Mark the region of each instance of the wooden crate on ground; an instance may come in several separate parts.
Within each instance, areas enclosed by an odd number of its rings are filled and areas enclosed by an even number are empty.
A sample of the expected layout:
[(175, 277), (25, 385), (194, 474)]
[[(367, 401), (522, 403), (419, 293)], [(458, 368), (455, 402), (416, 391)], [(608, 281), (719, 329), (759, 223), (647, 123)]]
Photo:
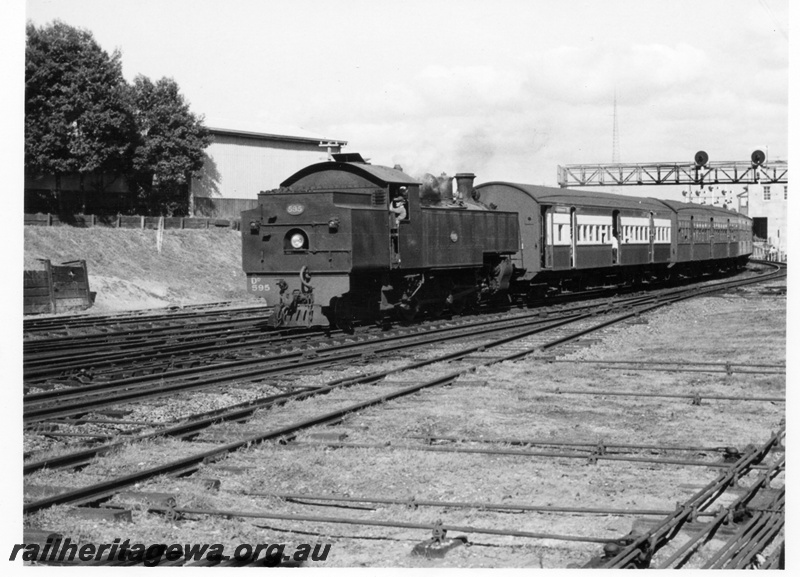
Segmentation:
[(92, 306), (94, 299), (89, 289), (88, 274), (85, 261), (73, 261), (54, 266), (48, 260), (42, 259), (42, 270), (24, 270), (23, 305), (23, 314), (56, 313), (79, 310), (84, 310)]

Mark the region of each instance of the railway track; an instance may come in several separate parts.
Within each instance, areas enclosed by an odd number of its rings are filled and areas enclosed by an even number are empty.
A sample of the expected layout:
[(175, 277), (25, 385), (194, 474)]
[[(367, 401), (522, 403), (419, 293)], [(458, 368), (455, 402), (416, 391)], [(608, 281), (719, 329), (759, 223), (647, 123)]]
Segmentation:
[(212, 303), (171, 307), (164, 309), (149, 309), (108, 314), (101, 314), (67, 315), (43, 317), (28, 317), (23, 320), (23, 333), (32, 336), (38, 333), (59, 333), (63, 335), (75, 330), (87, 328), (96, 331), (113, 332), (123, 330), (125, 326), (144, 324), (173, 324), (177, 321), (182, 322), (200, 317), (206, 317), (221, 314), (229, 314), (233, 311), (239, 310), (244, 312), (248, 310), (252, 311), (263, 310), (263, 306), (255, 305), (247, 301), (226, 301)]
[[(407, 397), (432, 388), (447, 386), (465, 378), (477, 369), (527, 358), (539, 358), (546, 363), (548, 351), (565, 346), (613, 324), (640, 317), (669, 304), (693, 296), (689, 290), (679, 290), (669, 297), (662, 296), (614, 305), (605, 302), (599, 310), (548, 315), (547, 319), (537, 318), (528, 319), (529, 325), (521, 325), (516, 318), (513, 327), (486, 327), (486, 339), (476, 343), (480, 336), (474, 327), (467, 328), (471, 340), (461, 345), (448, 345), (457, 349), (443, 355), (356, 377), (344, 377), (319, 386), (273, 398), (267, 397), (226, 410), (207, 412), (204, 416), (116, 443), (108, 443), (70, 455), (27, 463), (26, 475), (45, 468), (79, 466), (135, 442), (166, 436), (196, 441), (202, 436), (213, 438), (215, 427), (253, 416), (257, 410), (282, 406), (290, 400), (308, 399), (350, 388), (383, 383), (381, 394), (340, 406), (335, 409), (236, 438), (228, 442), (146, 469), (27, 503), (24, 509), (28, 516), (56, 504), (83, 505), (100, 503), (132, 485), (163, 476), (190, 475), (208, 462), (267, 441), (285, 441), (312, 427), (338, 422), (371, 407), (381, 407), (393, 400)], [(318, 516), (268, 514), (263, 512), (217, 511), (188, 508), (172, 508), (171, 513), (185, 516), (212, 515), (227, 515), (289, 521), (316, 520), (320, 522), (337, 523), (335, 519), (320, 521)], [(386, 378), (410, 374), (432, 365), (446, 366), (445, 362), (460, 366), (424, 381), (401, 387), (393, 386)], [(377, 348), (372, 342), (359, 356), (369, 358), (397, 355), (399, 348), (384, 342)], [(558, 537), (551, 534), (483, 527), (488, 534), (548, 539)], [(350, 361), (358, 357), (344, 357), (341, 347), (329, 353), (312, 352), (318, 357), (309, 361), (327, 360)], [(752, 528), (759, 540), (778, 525), (766, 519)], [(617, 543), (616, 553), (628, 564), (631, 543)], [(748, 470), (767, 472), (767, 468), (755, 459), (748, 461)], [(471, 533), (481, 533), (481, 527), (443, 526), (452, 532), (469, 529)], [(608, 538), (582, 538), (578, 534), (577, 541), (608, 544)], [(723, 288), (703, 289), (703, 294), (726, 289), (737, 285), (729, 284)], [(727, 471), (731, 466), (714, 463), (710, 467)], [(731, 545), (732, 556), (738, 555), (742, 548)], [(640, 543), (635, 545), (636, 559), (641, 559)], [(606, 551), (601, 561), (609, 564), (612, 559)], [(436, 528), (428, 523), (417, 523), (417, 527)], [(409, 350), (421, 346), (423, 342), (408, 345)], [(702, 511), (699, 517), (712, 517), (708, 511)], [(441, 342), (445, 336), (443, 331), (435, 337)], [(614, 449), (608, 445), (606, 455), (610, 456)], [(326, 445), (344, 447), (341, 442)], [(576, 458), (588, 458), (585, 452)], [(358, 352), (357, 345), (347, 346)], [(654, 542), (651, 535), (645, 542)]]
[[(265, 322), (269, 315), (263, 308), (211, 311), (205, 317), (193, 312), (191, 320), (184, 325), (146, 326), (109, 333), (64, 336), (26, 342), (24, 350), (23, 375), (27, 386), (63, 381), (77, 385), (102, 374), (104, 379), (123, 378), (126, 372), (158, 372), (160, 367), (214, 362), (226, 356), (241, 355), (268, 349), (277, 342), (298, 338), (313, 346), (325, 343), (332, 336), (341, 335), (340, 331), (290, 329), (265, 331)], [(590, 296), (597, 298), (619, 298), (613, 291), (592, 291), (591, 295), (566, 295), (549, 299), (547, 309)], [(376, 332), (374, 327), (361, 327), (360, 332)], [(543, 302), (531, 305), (535, 308), (543, 306)]]
[[(23, 422), (28, 425), (46, 420), (82, 415), (89, 411), (150, 398), (166, 397), (181, 391), (192, 391), (234, 383), (240, 380), (290, 374), (299, 370), (328, 367), (359, 359), (366, 355), (380, 356), (437, 342), (443, 338), (471, 338), (487, 332), (504, 332), (523, 323), (531, 323), (535, 326), (562, 318), (569, 321), (588, 307), (591, 312), (583, 314), (590, 316), (598, 313), (589, 305), (579, 305), (549, 316), (547, 321), (542, 321), (540, 311), (513, 315), (510, 319), (503, 316), (486, 320), (469, 320), (454, 326), (448, 323), (429, 325), (420, 329), (402, 329), (388, 334), (375, 332), (366, 334), (363, 338), (342, 343), (318, 345), (289, 352), (279, 351), (275, 354), (213, 363), (192, 362), (193, 367), (173, 369), (173, 364), (166, 366), (156, 364), (153, 368), (139, 367), (137, 371), (146, 374), (27, 394), (24, 398)], [(646, 295), (614, 300), (601, 308), (605, 313), (650, 302), (660, 303), (661, 296)], [(699, 288), (674, 290), (671, 298), (681, 298), (688, 290), (690, 295)], [(744, 281), (732, 281), (736, 287)], [(629, 313), (624, 319), (640, 313)]]

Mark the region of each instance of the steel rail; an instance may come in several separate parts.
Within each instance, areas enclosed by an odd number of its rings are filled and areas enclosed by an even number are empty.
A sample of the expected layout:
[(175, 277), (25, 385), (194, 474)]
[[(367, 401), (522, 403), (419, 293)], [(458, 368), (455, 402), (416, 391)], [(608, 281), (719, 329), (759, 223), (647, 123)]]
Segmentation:
[(229, 312), (264, 309), (264, 305), (245, 301), (222, 301), (218, 302), (167, 308), (123, 311), (106, 314), (77, 314), (40, 318), (23, 318), (23, 332), (34, 332), (40, 327), (47, 327), (43, 330), (64, 330), (77, 325), (81, 329), (84, 325), (93, 326), (99, 322), (114, 325), (125, 323), (145, 322), (149, 319), (168, 319), (210, 314), (222, 314)]
[[(555, 512), (607, 515), (650, 515), (661, 516), (670, 514), (672, 511), (652, 509), (597, 508), (547, 505), (548, 506), (516, 503), (466, 502), (431, 500), (413, 498), (405, 499), (373, 497), (307, 494), (290, 493), (246, 492), (247, 496), (268, 497), (276, 497), (284, 500), (299, 501), (316, 501), (402, 505), (410, 507), (438, 507), (504, 511)], [(715, 513), (702, 513), (703, 516), (711, 516)]]
[(543, 393), (556, 394), (564, 394), (587, 395), (610, 396), (664, 398), (675, 398), (705, 400), (749, 401), (756, 402), (786, 402), (786, 399), (782, 397), (752, 397), (725, 395), (711, 395), (696, 393), (692, 394), (688, 393), (683, 394), (677, 393), (652, 393), (616, 391), (601, 390), (597, 391), (589, 390), (571, 390), (555, 389), (553, 390), (544, 390)]
[[(206, 413), (200, 420), (193, 419), (187, 423), (183, 423), (121, 442), (25, 464), (23, 468), (25, 475), (44, 468), (63, 467), (86, 461), (132, 442), (163, 436), (185, 436), (223, 420), (235, 420), (245, 417), (258, 409), (285, 403), (288, 399), (301, 400), (319, 394), (326, 394), (336, 389), (357, 384), (367, 384), (379, 381), (389, 375), (418, 368), (432, 364), (458, 359), (484, 348), (501, 345), (517, 336), (499, 339), (494, 343), (474, 345), (455, 352), (416, 362), (376, 373), (354, 377), (348, 377), (335, 380), (315, 389), (293, 393), (285, 393), (282, 399), (276, 399), (272, 396), (243, 403), (241, 407), (220, 409)], [(560, 320), (545, 326), (526, 330), (519, 338), (532, 335), (553, 328), (557, 328), (573, 321), (569, 320)], [(579, 318), (585, 318), (590, 315), (585, 315)]]
[(635, 360), (616, 360), (594, 359), (561, 359), (550, 357), (542, 357), (541, 360), (550, 363), (600, 364), (651, 365), (708, 366), (721, 366), (724, 368), (746, 367), (744, 368), (779, 368), (785, 370), (786, 366), (785, 363), (780, 364), (772, 363), (747, 363), (703, 361), (663, 361), (653, 360), (649, 361)]
[(742, 569), (748, 567), (757, 553), (764, 550), (768, 545), (784, 527), (785, 521), (783, 514), (780, 518), (773, 522), (767, 531), (763, 532), (763, 536), (752, 544), (747, 556), (744, 552), (735, 563), (729, 563), (726, 568)]
[[(741, 461), (727, 472), (722, 474), (716, 481), (709, 484), (705, 492), (701, 491), (686, 503), (679, 505), (674, 514), (666, 519), (657, 530), (648, 532), (629, 545), (627, 549), (622, 551), (614, 558), (606, 563), (603, 567), (608, 567), (610, 563), (614, 568), (630, 567), (629, 563), (641, 560), (642, 552), (640, 548), (645, 547), (648, 556), (653, 555), (659, 547), (674, 538), (686, 522), (691, 520), (698, 509), (709, 506), (716, 499), (723, 494), (729, 485), (735, 482), (739, 475), (750, 468), (736, 469), (741, 465)], [(760, 454), (755, 449), (751, 454), (753, 457)], [(690, 541), (689, 545), (696, 543), (697, 539)]]
[[(715, 363), (697, 363), (693, 362), (675, 363), (652, 361), (609, 361), (585, 359), (549, 359), (545, 362), (552, 363), (597, 364), (599, 369), (606, 370), (613, 370), (667, 372), (675, 373), (682, 372), (715, 373), (746, 375), (779, 374), (785, 374), (786, 370), (785, 365), (758, 365), (766, 368), (760, 369), (756, 365)], [(713, 364), (722, 368), (712, 368)], [(697, 367), (704, 364), (705, 367)]]
[[(145, 397), (158, 398), (180, 391), (214, 386), (246, 378), (278, 374), (364, 357), (365, 351), (356, 350), (366, 346), (371, 354), (377, 355), (441, 341), (441, 332), (459, 333), (469, 331), (464, 337), (470, 338), (483, 334), (495, 332), (506, 332), (511, 328), (506, 325), (515, 321), (497, 321), (476, 331), (475, 325), (453, 329), (438, 329), (419, 334), (399, 334), (384, 339), (341, 344), (315, 350), (314, 358), (301, 359), (308, 355), (308, 351), (297, 351), (275, 355), (269, 358), (249, 359), (215, 365), (176, 370), (153, 376), (149, 375), (83, 386), (77, 389), (49, 391), (29, 394), (23, 397), (23, 421), (28, 423), (81, 413), (85, 411)], [(553, 324), (547, 319), (536, 318), (534, 324), (545, 325), (536, 329), (546, 330), (591, 316), (586, 312), (584, 315), (574, 315)], [(216, 378), (209, 375), (201, 381), (193, 380), (179, 382), (169, 385), (160, 384), (167, 379), (179, 376), (195, 375), (199, 373), (217, 374)], [(104, 396), (101, 401), (89, 398), (87, 393), (104, 392), (109, 389), (121, 390), (112, 397)], [(253, 365), (263, 365), (255, 369), (243, 370), (231, 374), (230, 369), (244, 367)], [(412, 341), (407, 343), (395, 343), (388, 347), (379, 348), (391, 341), (407, 340)], [(60, 400), (59, 405), (51, 404), (44, 405), (43, 400)], [(67, 406), (63, 400), (78, 399)], [(153, 388), (153, 381), (159, 383), (158, 388)], [(281, 360), (290, 361), (283, 364), (275, 364)], [(452, 334), (449, 338), (458, 338)]]
[[(356, 449), (360, 448), (401, 450), (465, 454), (481, 454), (507, 456), (563, 458), (568, 459), (599, 460), (640, 463), (705, 467), (727, 469), (730, 464), (682, 459), (674, 459), (651, 457), (634, 457), (621, 455), (574, 453), (570, 453), (550, 451), (530, 451), (507, 449), (489, 449), (462, 447), (453, 447), (422, 445), (401, 445), (385, 443), (363, 443), (331, 441), (296, 441), (292, 445), (301, 446), (307, 446), (328, 447), (340, 449)], [(765, 468), (759, 465), (753, 465), (752, 469)]]
[(772, 505), (781, 507), (782, 511), (763, 513), (755, 517), (756, 521), (751, 528), (751, 536), (739, 547), (734, 543), (733, 555), (718, 565), (722, 568), (738, 569), (750, 563), (752, 558), (759, 552), (763, 550), (767, 545), (784, 526), (785, 518), (785, 495), (782, 491), (780, 498), (775, 501)]
[[(254, 309), (261, 310), (256, 307), (251, 307), (246, 309), (225, 309), (218, 311), (213, 311), (208, 314), (238, 314), (241, 310), (249, 311)], [(94, 335), (86, 335), (82, 337), (61, 337), (60, 340), (71, 340), (77, 338), (92, 338), (101, 339), (110, 336), (114, 336), (114, 334), (110, 335), (106, 334), (98, 334)], [(137, 330), (140, 332), (145, 332), (155, 330), (160, 330), (173, 331), (177, 329), (173, 325), (162, 327), (142, 329)], [(251, 322), (250, 318), (242, 320), (232, 319), (235, 322), (239, 323), (246, 322)], [(50, 341), (31, 341), (30, 345), (35, 345), (36, 343), (47, 342)], [(697, 287), (691, 287), (691, 286), (677, 290), (692, 290)], [(211, 321), (212, 324), (216, 324), (229, 321), (222, 320), (224, 321)], [(634, 299), (642, 297), (628, 297)], [(736, 281), (722, 281), (725, 282), (738, 282)], [(191, 326), (197, 326), (197, 323)]]
[[(702, 568), (726, 568), (730, 569), (741, 568), (742, 563), (749, 563), (756, 553), (762, 550), (768, 544), (764, 540), (764, 535), (770, 539), (783, 527), (783, 514), (771, 513), (767, 515), (758, 515), (752, 518), (730, 539), (724, 545)], [(785, 507), (785, 502), (781, 499), (780, 506)]]
[(703, 505), (707, 506), (723, 493), (727, 487), (737, 480), (745, 471), (750, 470), (754, 464), (760, 463), (773, 446), (778, 444), (780, 438), (785, 432), (785, 427), (781, 427), (778, 432), (774, 433), (763, 446), (749, 452), (719, 475), (715, 480), (711, 482), (686, 501), (673, 514), (669, 516), (657, 527), (636, 538), (616, 555), (605, 562), (601, 568), (622, 568), (639, 557), (641, 553), (640, 547), (645, 546), (650, 553), (655, 553), (662, 543), (673, 530), (679, 530), (682, 525), (691, 518), (693, 510), (702, 509)]
[(781, 539), (778, 543), (777, 547), (777, 555), (774, 551), (772, 555), (771, 555), (763, 569), (785, 569), (785, 540)]
[(398, 390), (327, 413), (306, 419), (268, 431), (249, 435), (243, 438), (194, 455), (156, 466), (125, 476), (82, 488), (76, 489), (23, 505), (23, 513), (28, 514), (58, 504), (81, 502), (89, 502), (111, 494), (120, 489), (155, 476), (169, 474), (194, 469), (204, 462), (221, 456), (232, 451), (268, 440), (276, 440), (312, 426), (338, 421), (347, 414), (380, 404), (396, 398), (415, 393), (426, 388), (453, 382), (462, 372), (454, 372), (437, 379)]
[(429, 441), (440, 440), (452, 442), (464, 442), (520, 445), (563, 446), (586, 447), (587, 450), (626, 449), (634, 449), (676, 451), (717, 452), (728, 452), (733, 445), (721, 446), (666, 445), (621, 443), (607, 442), (603, 439), (596, 441), (565, 441), (550, 439), (523, 439), (509, 438), (467, 437), (427, 434), (429, 435), (410, 435), (406, 438), (417, 439), (423, 439)]
[[(95, 485), (74, 490), (23, 505), (23, 513), (28, 514), (58, 504), (82, 502), (91, 502), (105, 495), (109, 495), (122, 488), (150, 478), (154, 476), (195, 470), (205, 460), (215, 458), (244, 447), (270, 440), (286, 437), (298, 431), (320, 424), (340, 421), (345, 415), (432, 387), (451, 383), (464, 374), (474, 371), (480, 366), (488, 367), (498, 363), (521, 358), (541, 348), (534, 347), (528, 350), (486, 361), (426, 382), (399, 389), (343, 408), (335, 411), (307, 419), (269, 431), (248, 436), (244, 438), (201, 453)], [(484, 350), (523, 338), (541, 331), (541, 327), (538, 327), (498, 339), (492, 342), (465, 349), (458, 352), (463, 356), (480, 349)], [(588, 313), (578, 316), (573, 320), (579, 320), (592, 315)], [(652, 310), (666, 303), (655, 306), (645, 307), (641, 311)], [(570, 320), (553, 323), (559, 325), (574, 321)], [(598, 328), (606, 327), (608, 323), (599, 323)], [(622, 315), (618, 321), (624, 320), (629, 315)], [(748, 462), (746, 455), (741, 461)]]
[[(24, 350), (24, 361), (26, 366), (40, 365), (49, 362), (56, 362), (68, 360), (81, 352), (87, 358), (99, 357), (103, 354), (112, 354), (129, 350), (133, 352), (153, 341), (169, 343), (193, 340), (245, 336), (260, 332), (267, 317), (250, 317), (246, 319), (209, 321), (208, 326), (199, 327), (190, 325), (167, 327), (147, 327), (138, 330), (143, 334), (133, 337), (122, 337), (118, 335), (106, 333), (90, 335), (95, 338), (91, 342), (77, 346), (68, 346), (56, 348), (44, 348), (34, 351)], [(34, 341), (34, 343), (46, 343), (46, 341)], [(287, 333), (290, 328), (282, 330)], [(295, 328), (297, 332), (303, 328)]]
[[(754, 534), (758, 529), (764, 525), (764, 519), (762, 515), (756, 515), (740, 528), (738, 532), (731, 537), (703, 566), (703, 568), (723, 568), (727, 565), (736, 565), (735, 561), (741, 553), (749, 553), (746, 558), (749, 560), (752, 556), (751, 552), (753, 548), (753, 543), (757, 541)], [(785, 502), (781, 500), (780, 505), (785, 507)]]
[(661, 562), (658, 568), (669, 568), (674, 565), (677, 569), (683, 565), (702, 543), (699, 542), (705, 537), (705, 543), (710, 539), (720, 526), (729, 520), (730, 512), (752, 499), (758, 492), (763, 484), (768, 482), (778, 474), (785, 465), (785, 460), (778, 465), (774, 465), (762, 473), (757, 481), (747, 491), (726, 507), (718, 512), (712, 521), (685, 543), (667, 559)]
[[(35, 346), (40, 343), (49, 343), (55, 341), (71, 341), (77, 339), (89, 339), (102, 340), (108, 337), (114, 337), (123, 340), (127, 338), (127, 333), (99, 333), (90, 335), (54, 337), (50, 339), (32, 340), (27, 342), (24, 346)], [(144, 333), (146, 337), (149, 331), (168, 331), (173, 332), (177, 330), (181, 330), (181, 327), (176, 327), (174, 324), (163, 327), (148, 327), (131, 331), (133, 334)], [(238, 320), (235, 322), (247, 322), (252, 319), (252, 322), (266, 320), (266, 315), (255, 319), (249, 318)], [(596, 304), (579, 304), (576, 308), (581, 308), (596, 307)], [(214, 325), (224, 323), (225, 319), (221, 321), (208, 321)], [(267, 314), (268, 310), (261, 307), (255, 310), (263, 311)], [(187, 325), (191, 328), (197, 327), (197, 323)], [(218, 314), (223, 314), (229, 312), (227, 309)], [(633, 296), (628, 298), (636, 299), (641, 297)], [(233, 309), (234, 312), (242, 309)], [(144, 342), (141, 340), (137, 341), (137, 343)]]
[[(252, 518), (301, 522), (341, 524), (410, 529), (421, 529), (431, 531), (438, 525), (426, 523), (416, 523), (380, 520), (293, 514), (282, 514), (264, 511), (245, 511), (187, 508), (177, 507), (173, 509), (155, 508), (148, 508), (149, 511), (164, 513), (174, 513), (186, 515), (201, 515)], [(493, 535), (592, 543), (605, 543), (607, 539), (593, 537), (501, 529), (481, 527), (442, 524), (441, 528), (449, 532), (458, 532)]]
[[(46, 369), (26, 368), (23, 373), (30, 385), (43, 377), (62, 373), (67, 370), (85, 368), (87, 363), (91, 362), (93, 371), (102, 366), (116, 364), (111, 361), (126, 360), (131, 364), (143, 357), (148, 359), (167, 358), (171, 364), (192, 361), (173, 357), (174, 352), (187, 352), (220, 351), (230, 349), (248, 350), (254, 347), (262, 346), (280, 338), (285, 338), (288, 334), (295, 340), (309, 339), (324, 334), (329, 338), (331, 332), (336, 333), (341, 331), (322, 328), (315, 330), (296, 328), (288, 328), (271, 332), (267, 336), (256, 335), (252, 333), (232, 334), (226, 331), (221, 331), (222, 339), (237, 341), (226, 345), (220, 344), (220, 337), (216, 336), (210, 337), (206, 334), (188, 336), (179, 344), (159, 347), (157, 353), (152, 351), (152, 342), (146, 347), (142, 347), (139, 342), (132, 346), (138, 347), (139, 354), (132, 357), (131, 352), (107, 351), (92, 357), (83, 357), (79, 360), (69, 364), (52, 367), (48, 365)], [(526, 319), (537, 313), (527, 313), (511, 317), (489, 319), (482, 322), (510, 322), (514, 319)], [(421, 328), (418, 332), (430, 331), (442, 328), (452, 330), (456, 329), (451, 321), (445, 321), (437, 325)], [(111, 374), (117, 374), (131, 371), (126, 367), (122, 367)], [(330, 344), (330, 339), (319, 340), (319, 344)], [(39, 364), (46, 364), (52, 359), (43, 359)], [(358, 338), (367, 338), (372, 333), (368, 332)], [(254, 341), (242, 343), (243, 339), (252, 339), (257, 337)], [(305, 347), (318, 343), (304, 343)], [(107, 376), (110, 372), (104, 372), (103, 377)], [(577, 309), (586, 308), (586, 304)], [(206, 339), (211, 344), (205, 344)], [(459, 323), (468, 325), (471, 323)], [(382, 336), (386, 337), (385, 331)], [(111, 347), (117, 349), (121, 347)]]
[[(544, 311), (535, 311), (509, 317), (506, 315), (502, 318), (498, 318), (482, 321), (483, 323), (498, 322), (509, 322), (515, 319), (525, 319), (548, 314)], [(428, 331), (429, 332), (438, 328), (442, 328), (442, 324), (446, 325), (444, 329), (453, 329), (453, 321), (444, 321), (430, 327), (421, 327), (418, 332)], [(284, 329), (281, 333), (292, 331), (296, 333), (299, 338), (303, 338), (312, 335), (309, 331), (292, 329)], [(580, 305), (572, 307), (566, 310), (576, 312), (584, 309), (595, 308), (597, 304), (580, 304)], [(205, 335), (197, 335), (193, 334), (183, 340), (199, 339)], [(560, 310), (555, 314), (563, 314), (564, 310)], [(360, 335), (354, 338), (365, 338), (365, 335)], [(468, 325), (476, 323), (458, 323), (464, 325)], [(620, 305), (629, 301), (620, 301)], [(159, 351), (164, 351), (163, 347), (159, 347)], [(138, 346), (142, 341), (137, 341), (136, 346)], [(59, 370), (63, 370), (64, 367), (59, 367)], [(116, 352), (105, 354), (118, 354)], [(322, 330), (312, 333), (317, 334)], [(396, 332), (402, 330), (396, 328)], [(636, 300), (632, 300), (629, 302), (636, 302)], [(179, 346), (189, 346), (185, 344)], [(36, 373), (32, 376), (38, 376)], [(68, 367), (71, 368), (78, 368), (76, 367)], [(82, 367), (84, 365), (78, 365)]]
[[(23, 369), (23, 374), (26, 384), (33, 386), (38, 382), (72, 371), (76, 377), (79, 371), (88, 367), (93, 373), (102, 367), (114, 367), (113, 371), (104, 371), (101, 376), (106, 377), (131, 371), (130, 365), (141, 367), (135, 364), (142, 360), (152, 361), (167, 360), (170, 365), (202, 360), (202, 357), (193, 359), (190, 355), (207, 352), (219, 352), (231, 350), (241, 350), (246, 352), (258, 347), (263, 347), (275, 342), (287, 345), (287, 336), (298, 341), (322, 334), (322, 331), (291, 335), (275, 332), (268, 335), (252, 334), (227, 334), (211, 337), (201, 336), (202, 340), (184, 339), (188, 342), (170, 344), (166, 341), (149, 342), (146, 347), (139, 346), (135, 351), (106, 351), (90, 356), (85, 356), (73, 361), (54, 366), (46, 361), (38, 362)], [(154, 365), (150, 368), (156, 371), (160, 368), (163, 373), (164, 365)], [(164, 343), (155, 352), (152, 348), (160, 343)], [(184, 357), (175, 355), (184, 352)]]
[[(413, 332), (399, 331), (381, 338), (367, 335), (360, 340), (349, 339), (344, 343), (324, 346), (314, 349), (295, 350), (255, 359), (247, 359), (217, 364), (212, 367), (207, 366), (167, 371), (158, 374), (158, 378), (169, 378), (195, 374), (205, 372), (210, 368), (222, 370), (234, 369), (243, 366), (305, 356), (312, 352), (317, 355), (351, 349), (366, 344), (387, 343), (419, 336), (437, 335), (479, 328), (519, 322), (521, 320), (529, 320), (535, 322), (548, 322), (549, 317), (543, 318), (535, 312), (510, 318), (486, 320), (465, 325), (445, 326), (422, 329)], [(117, 386), (140, 382), (152, 379), (153, 375), (138, 376), (109, 382), (87, 385), (80, 387), (80, 394), (96, 390), (103, 390)], [(49, 398), (64, 397), (56, 391), (46, 391), (38, 393), (26, 395), (23, 400), (30, 401), (36, 401)], [(567, 311), (566, 317), (573, 312)]]
[(102, 345), (108, 348), (140, 345), (156, 338), (164, 340), (184, 335), (191, 336), (201, 336), (206, 333), (223, 332), (232, 325), (243, 325), (243, 329), (263, 323), (268, 319), (269, 315), (264, 314), (257, 316), (249, 316), (245, 318), (227, 318), (211, 320), (203, 320), (193, 323), (178, 326), (174, 325), (163, 327), (144, 327), (136, 329), (127, 329), (123, 332), (111, 333), (95, 333), (90, 335), (68, 336), (27, 341), (23, 345), (23, 354), (30, 358), (51, 358), (58, 355), (66, 356), (88, 348), (95, 348)]
[[(77, 489), (23, 505), (23, 512), (27, 514), (58, 504), (81, 502), (90, 502), (106, 495), (110, 495), (119, 489), (158, 475), (173, 474), (182, 471), (193, 470), (206, 460), (223, 455), (249, 445), (286, 437), (297, 431), (321, 424), (339, 421), (345, 415), (423, 390), (430, 387), (451, 383), (461, 376), (477, 369), (478, 365), (473, 365), (442, 377), (396, 390), (365, 401), (350, 405), (342, 409), (311, 418), (270, 431), (258, 433), (192, 456), (137, 472), (126, 476), (83, 488)], [(444, 357), (460, 358), (476, 351), (498, 346), (553, 328), (592, 316), (590, 312), (571, 319), (558, 321), (545, 328), (536, 327), (462, 350)], [(522, 353), (515, 353), (508, 356), (483, 362), (481, 366), (490, 366), (494, 364), (519, 357)]]

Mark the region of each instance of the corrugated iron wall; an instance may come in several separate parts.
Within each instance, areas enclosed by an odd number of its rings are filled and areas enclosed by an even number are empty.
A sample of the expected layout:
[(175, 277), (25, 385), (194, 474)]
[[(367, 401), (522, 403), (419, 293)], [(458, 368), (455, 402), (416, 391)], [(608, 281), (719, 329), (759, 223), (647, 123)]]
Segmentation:
[(327, 160), (327, 151), (313, 142), (300, 143), (216, 134), (212, 143), (205, 151), (207, 157), (204, 166), (202, 178), (193, 180), (192, 189), (196, 198), (205, 197), (213, 199), (256, 199), (259, 191), (277, 188), (282, 181), (305, 166)]
[(255, 208), (259, 205), (257, 198), (249, 199), (212, 198), (197, 197), (195, 201), (194, 215), (213, 218), (236, 219), (240, 218), (241, 212)]

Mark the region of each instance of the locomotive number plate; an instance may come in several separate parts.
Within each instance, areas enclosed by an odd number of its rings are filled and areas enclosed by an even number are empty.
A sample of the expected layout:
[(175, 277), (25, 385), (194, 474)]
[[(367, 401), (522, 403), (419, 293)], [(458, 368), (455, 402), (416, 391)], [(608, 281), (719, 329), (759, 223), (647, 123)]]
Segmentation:
[(291, 215), (292, 215), (296, 216), (302, 214), (304, 210), (304, 206), (301, 204), (289, 204), (286, 210)]
[(258, 277), (251, 277), (249, 286), (250, 292), (269, 292), (271, 289), (270, 285)]

